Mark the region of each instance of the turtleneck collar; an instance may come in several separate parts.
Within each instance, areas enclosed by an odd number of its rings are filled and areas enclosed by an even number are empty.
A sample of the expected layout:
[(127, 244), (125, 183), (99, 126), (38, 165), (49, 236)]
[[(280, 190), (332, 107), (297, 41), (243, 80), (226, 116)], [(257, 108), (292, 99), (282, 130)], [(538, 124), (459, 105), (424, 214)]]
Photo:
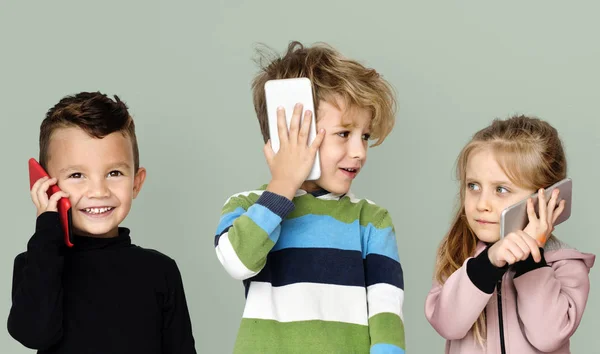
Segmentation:
[(109, 238), (90, 237), (86, 236), (74, 235), (73, 245), (73, 251), (86, 251), (104, 249), (115, 249), (127, 247), (131, 245), (130, 230), (127, 228), (119, 227), (118, 232), (119, 232), (118, 236)]

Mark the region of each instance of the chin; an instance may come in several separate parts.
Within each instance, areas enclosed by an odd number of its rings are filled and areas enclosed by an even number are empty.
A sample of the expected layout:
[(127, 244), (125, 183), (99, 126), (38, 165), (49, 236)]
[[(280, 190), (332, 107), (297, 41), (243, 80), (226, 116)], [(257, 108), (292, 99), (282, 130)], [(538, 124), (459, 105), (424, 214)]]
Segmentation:
[(118, 235), (118, 227), (103, 226), (89, 227), (78, 227), (74, 225), (73, 227), (75, 231), (75, 233), (79, 234), (83, 236), (96, 237), (112, 237)]
[(494, 233), (494, 234), (487, 232), (480, 232), (475, 234), (480, 241), (488, 243), (493, 243), (499, 240), (500, 239), (499, 235)]

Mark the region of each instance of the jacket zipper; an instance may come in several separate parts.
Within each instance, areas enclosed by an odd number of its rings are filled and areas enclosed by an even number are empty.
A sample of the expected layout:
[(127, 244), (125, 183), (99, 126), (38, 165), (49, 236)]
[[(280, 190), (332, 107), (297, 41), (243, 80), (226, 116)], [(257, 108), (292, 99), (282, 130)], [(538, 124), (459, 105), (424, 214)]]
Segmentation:
[(497, 288), (497, 294), (498, 310), (499, 328), (500, 338), (501, 354), (506, 354), (505, 344), (504, 333), (503, 323), (502, 300), (502, 294), (501, 290), (502, 284), (502, 279), (498, 280), (496, 288)]

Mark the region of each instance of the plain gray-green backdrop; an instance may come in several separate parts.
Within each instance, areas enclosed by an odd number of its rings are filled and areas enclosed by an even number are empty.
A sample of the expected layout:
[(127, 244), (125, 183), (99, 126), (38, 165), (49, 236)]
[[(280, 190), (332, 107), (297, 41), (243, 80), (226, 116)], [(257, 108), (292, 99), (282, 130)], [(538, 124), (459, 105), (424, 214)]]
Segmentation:
[[(124, 225), (131, 228), (134, 243), (159, 250), (176, 259), (181, 268), (199, 353), (231, 353), (244, 303), (242, 283), (229, 277), (216, 258), (213, 241), (221, 206), (229, 195), (267, 183), (270, 176), (262, 154), (262, 140), (251, 102), (250, 82), (257, 69), (252, 60), (256, 43), (262, 42), (282, 52), (292, 39), (308, 44), (325, 40), (346, 55), (376, 68), (397, 90), (400, 105), (395, 129), (383, 145), (370, 150), (367, 166), (353, 185), (354, 194), (366, 197), (389, 209), (396, 224), (406, 285), (405, 316), (408, 353), (443, 353), (444, 342), (424, 319), (424, 299), (430, 287), (436, 248), (448, 226), (457, 189), (453, 173), (455, 158), (471, 135), (495, 118), (520, 113), (536, 115), (551, 122), (563, 136), (574, 186), (572, 218), (555, 232), (564, 241), (584, 251), (598, 253), (600, 119), (599, 115), (600, 47), (599, 3), (591, 2), (510, 1), (498, 3), (475, 1), (254, 1), (157, 1), (30, 1), (2, 0), (0, 4), (0, 39), (1, 179), (0, 320), (5, 322), (11, 302), (12, 259), (23, 250), (34, 229), (35, 211), (28, 194), (27, 159), (38, 155), (38, 129), (46, 111), (63, 96), (88, 89), (118, 95), (129, 104), (137, 125), (142, 165), (148, 169), (147, 182)], [(600, 347), (597, 329), (600, 315), (600, 270), (598, 265), (591, 272), (592, 289), (585, 316), (572, 341), (573, 353), (591, 353)], [(0, 353), (30, 353), (4, 331), (0, 331)]]

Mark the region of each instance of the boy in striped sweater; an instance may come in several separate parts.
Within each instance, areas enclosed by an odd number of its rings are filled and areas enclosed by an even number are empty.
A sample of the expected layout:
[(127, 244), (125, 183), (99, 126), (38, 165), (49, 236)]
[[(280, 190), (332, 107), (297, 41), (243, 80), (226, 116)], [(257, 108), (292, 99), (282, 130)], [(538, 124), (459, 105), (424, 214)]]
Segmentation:
[[(272, 177), (271, 181), (256, 190), (235, 194), (226, 201), (216, 233), (215, 244), (218, 259), (233, 278), (243, 280), (246, 291), (246, 303), (235, 346), (235, 353), (404, 353), (405, 343), (403, 316), (404, 283), (392, 219), (387, 211), (368, 200), (355, 197), (350, 191), (351, 184), (366, 162), (369, 139), (378, 139), (373, 146), (381, 144), (393, 128), (396, 104), (391, 86), (374, 70), (341, 56), (336, 50), (324, 44), (307, 47), (292, 41), (285, 55), (268, 63), (253, 80), (254, 103), (265, 144), (264, 152)], [(288, 134), (285, 128), (285, 111), (278, 111), (280, 148), (275, 155), (270, 145), (264, 89), (264, 83), (270, 79), (308, 77), (313, 82), (318, 135), (310, 145), (307, 138), (311, 117), (309, 112), (301, 118), (302, 106), (295, 107)], [(306, 181), (318, 150), (320, 154), (321, 176), (317, 181)]]

